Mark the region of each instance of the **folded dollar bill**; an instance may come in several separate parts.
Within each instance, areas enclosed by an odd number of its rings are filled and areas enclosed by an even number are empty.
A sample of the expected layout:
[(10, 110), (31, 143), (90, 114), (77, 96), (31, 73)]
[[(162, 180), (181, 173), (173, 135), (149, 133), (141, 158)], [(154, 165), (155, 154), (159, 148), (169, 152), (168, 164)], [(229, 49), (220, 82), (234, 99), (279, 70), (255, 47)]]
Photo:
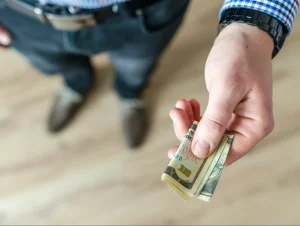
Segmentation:
[(200, 159), (194, 156), (191, 150), (191, 145), (196, 128), (199, 122), (195, 121), (191, 126), (189, 130), (169, 164), (162, 176), (161, 180), (174, 190), (177, 194), (185, 200), (195, 197), (204, 201), (209, 201), (213, 194), (220, 178), (227, 156), (233, 140), (233, 135), (224, 135), (219, 145), (213, 153), (207, 159)]

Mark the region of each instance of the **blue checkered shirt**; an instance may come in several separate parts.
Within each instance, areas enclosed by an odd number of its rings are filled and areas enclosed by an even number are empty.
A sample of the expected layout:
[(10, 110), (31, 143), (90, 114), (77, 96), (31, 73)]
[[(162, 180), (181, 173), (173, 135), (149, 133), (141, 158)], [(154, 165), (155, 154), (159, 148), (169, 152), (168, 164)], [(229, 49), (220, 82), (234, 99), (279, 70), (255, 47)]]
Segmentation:
[[(295, 18), (298, 12), (299, 6), (299, 0), (225, 0), (220, 12), (219, 16), (221, 17), (222, 13), (227, 9), (232, 8), (243, 8), (252, 9), (269, 14), (279, 20), (285, 25), (289, 32), (291, 31)], [(107, 6), (118, 3), (128, 1), (126, 0), (38, 0), (42, 3), (50, 3), (58, 5), (64, 5), (85, 8), (99, 8)]]
[(88, 9), (94, 9), (104, 7), (115, 4), (127, 1), (128, 0), (39, 0), (40, 3), (44, 4), (48, 3), (63, 6), (70, 6)]

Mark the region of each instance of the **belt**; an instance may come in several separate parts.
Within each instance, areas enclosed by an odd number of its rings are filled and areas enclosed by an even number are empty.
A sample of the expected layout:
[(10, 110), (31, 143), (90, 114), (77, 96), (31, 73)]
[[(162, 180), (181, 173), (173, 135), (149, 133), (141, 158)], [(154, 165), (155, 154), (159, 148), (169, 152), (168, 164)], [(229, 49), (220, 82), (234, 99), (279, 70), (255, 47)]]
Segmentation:
[(115, 17), (120, 16), (121, 9), (126, 9), (129, 16), (135, 16), (140, 14), (142, 9), (152, 4), (162, 0), (131, 0), (127, 2), (112, 5), (108, 7), (100, 8), (96, 10), (88, 10), (71, 7), (63, 7), (50, 5), (46, 5), (34, 4), (33, 2), (37, 2), (39, 1), (25, 0), (4, 0), (5, 3), (11, 8), (19, 12), (36, 19), (46, 24), (51, 24), (55, 29), (59, 30), (74, 31), (93, 27), (100, 23), (102, 23), (111, 18)]

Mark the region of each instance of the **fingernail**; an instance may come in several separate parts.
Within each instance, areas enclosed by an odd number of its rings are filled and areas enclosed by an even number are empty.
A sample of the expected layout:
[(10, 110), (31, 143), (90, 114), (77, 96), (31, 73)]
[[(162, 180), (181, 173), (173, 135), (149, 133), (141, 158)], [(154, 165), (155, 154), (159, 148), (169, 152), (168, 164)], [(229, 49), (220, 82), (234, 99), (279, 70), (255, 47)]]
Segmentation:
[(207, 141), (203, 140), (198, 140), (198, 141), (195, 146), (194, 150), (194, 154), (198, 157), (201, 158), (205, 158), (209, 155), (210, 147), (209, 143)]
[(9, 45), (10, 43), (10, 38), (6, 35), (0, 35), (0, 43), (3, 45)]

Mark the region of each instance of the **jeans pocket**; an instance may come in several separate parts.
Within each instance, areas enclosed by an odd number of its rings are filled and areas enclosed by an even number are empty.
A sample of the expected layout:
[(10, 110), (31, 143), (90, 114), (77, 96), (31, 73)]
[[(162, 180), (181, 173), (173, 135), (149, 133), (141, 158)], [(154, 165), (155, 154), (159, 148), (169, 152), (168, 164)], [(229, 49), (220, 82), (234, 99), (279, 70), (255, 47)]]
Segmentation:
[(160, 32), (177, 21), (177, 20), (182, 18), (189, 4), (190, 0), (162, 0), (149, 6), (144, 9), (137, 10), (137, 15), (139, 24), (143, 33), (148, 33), (148, 34)]
[[(2, 0), (0, 0), (0, 10), (4, 10), (3, 9), (5, 6), (4, 1)], [(1, 16), (1, 12), (0, 14)]]

